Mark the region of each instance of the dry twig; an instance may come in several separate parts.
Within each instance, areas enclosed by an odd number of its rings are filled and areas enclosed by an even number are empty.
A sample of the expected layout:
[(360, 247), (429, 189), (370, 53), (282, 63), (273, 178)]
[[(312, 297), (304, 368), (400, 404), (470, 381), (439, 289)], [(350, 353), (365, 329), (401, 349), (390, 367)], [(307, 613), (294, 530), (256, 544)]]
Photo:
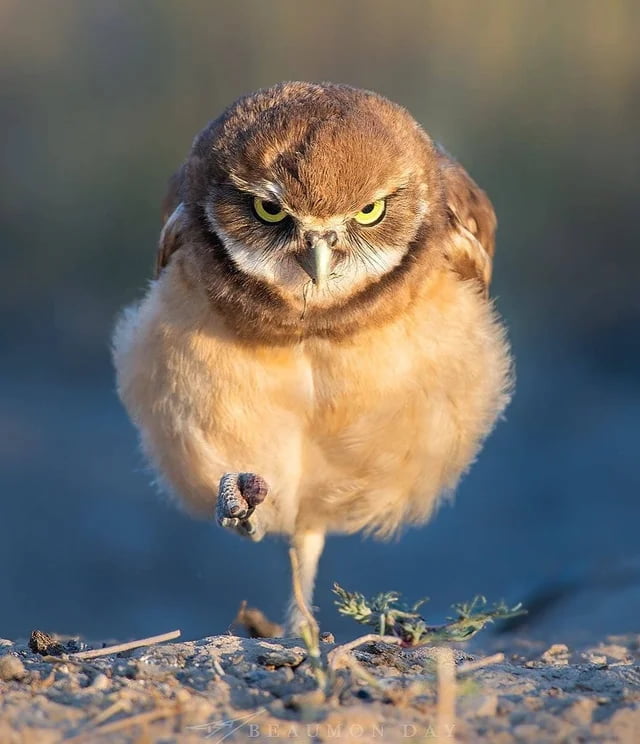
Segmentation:
[(94, 742), (97, 736), (109, 733), (110, 734), (134, 726), (140, 725), (145, 726), (150, 723), (163, 718), (177, 717), (183, 712), (180, 706), (176, 704), (162, 708), (157, 708), (151, 711), (133, 715), (92, 729), (90, 731), (81, 733), (68, 740), (68, 742)]
[(248, 606), (244, 599), (232, 624), (233, 625), (239, 625), (246, 629), (251, 638), (275, 638), (283, 636), (282, 626), (269, 620), (261, 610)]
[(69, 656), (70, 660), (90, 659), (134, 649), (168, 641), (178, 638), (181, 634), (181, 630), (176, 630), (170, 632), (133, 641), (119, 644), (103, 648), (74, 653)]
[(463, 674), (472, 672), (490, 665), (500, 663), (504, 661), (504, 653), (501, 652), (484, 658), (462, 664), (457, 669), (457, 674)]
[(437, 709), (436, 714), (438, 736), (445, 732), (452, 736), (455, 725), (456, 679), (455, 659), (452, 649), (445, 647), (437, 648)]
[(373, 633), (361, 636), (354, 640), (336, 647), (329, 652), (328, 657), (330, 666), (335, 666), (336, 664), (344, 654), (365, 643), (381, 642), (398, 645), (402, 644), (402, 639), (395, 636), (386, 636)]

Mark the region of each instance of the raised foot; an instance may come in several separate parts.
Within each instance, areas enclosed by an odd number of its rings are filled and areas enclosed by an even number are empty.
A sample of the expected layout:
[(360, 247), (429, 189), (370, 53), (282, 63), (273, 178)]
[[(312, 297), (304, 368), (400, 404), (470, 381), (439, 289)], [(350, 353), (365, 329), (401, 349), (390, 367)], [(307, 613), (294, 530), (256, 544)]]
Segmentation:
[(224, 527), (256, 541), (263, 537), (264, 531), (254, 513), (257, 506), (263, 502), (268, 492), (268, 485), (261, 476), (251, 473), (227, 473), (221, 478), (219, 488), (216, 510), (216, 517), (219, 524)]

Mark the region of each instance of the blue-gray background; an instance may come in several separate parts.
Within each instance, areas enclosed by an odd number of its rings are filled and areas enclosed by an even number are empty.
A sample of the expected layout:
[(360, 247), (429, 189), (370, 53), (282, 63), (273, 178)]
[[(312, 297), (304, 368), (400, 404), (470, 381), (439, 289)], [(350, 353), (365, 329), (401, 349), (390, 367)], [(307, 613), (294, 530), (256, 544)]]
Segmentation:
[(184, 156), (195, 133), (238, 95), (283, 79), (335, 80), (375, 89), (405, 105), (468, 169), (493, 198), (500, 223), (494, 293), (508, 323), (518, 364), (518, 394), (474, 469), (461, 486), (453, 509), (445, 505), (430, 524), (389, 545), (345, 537), (331, 539), (320, 567), (317, 601), (322, 626), (345, 634), (353, 631), (333, 612), (331, 581), (367, 592), (396, 588), (412, 598), (430, 594), (432, 619), (441, 619), (450, 603), (480, 592), (492, 598), (523, 599), (547, 609), (530, 617), (530, 635), (563, 641), (588, 633), (635, 631), (640, 610), (639, 480), (638, 471), (640, 271), (638, 189), (640, 86), (637, 47), (640, 16), (637, 2), (508, 2), (295, 2), (40, 2), (0, 0), (0, 236), (2, 276), (0, 299), (0, 637), (25, 636), (33, 627), (97, 637), (132, 637), (179, 627), (190, 637), (225, 631), (242, 598), (277, 616), (285, 603), (288, 581), (284, 547), (274, 542), (252, 545), (182, 515), (156, 496), (137, 450), (135, 435), (115, 396), (108, 346), (112, 320), (120, 307), (140, 295), (150, 274), (159, 226), (159, 206), (167, 178)]

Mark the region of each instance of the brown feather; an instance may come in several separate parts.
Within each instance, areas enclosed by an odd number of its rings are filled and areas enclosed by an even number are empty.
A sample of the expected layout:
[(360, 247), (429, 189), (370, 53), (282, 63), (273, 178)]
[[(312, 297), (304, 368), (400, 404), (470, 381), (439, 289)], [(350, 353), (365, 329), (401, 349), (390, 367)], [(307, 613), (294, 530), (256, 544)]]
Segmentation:
[(177, 211), (182, 201), (182, 188), (184, 168), (180, 167), (171, 177), (168, 184), (167, 192), (161, 206), (162, 225), (163, 225), (156, 254), (154, 277), (157, 278), (162, 270), (168, 263), (171, 256), (181, 246), (181, 237), (184, 227), (182, 221), (182, 210)]
[(454, 269), (463, 279), (478, 279), (487, 293), (491, 278), (497, 220), (492, 205), (486, 194), (471, 178), (463, 167), (441, 148), (437, 148), (437, 155), (443, 180), (448, 212), (450, 245), (446, 254)]

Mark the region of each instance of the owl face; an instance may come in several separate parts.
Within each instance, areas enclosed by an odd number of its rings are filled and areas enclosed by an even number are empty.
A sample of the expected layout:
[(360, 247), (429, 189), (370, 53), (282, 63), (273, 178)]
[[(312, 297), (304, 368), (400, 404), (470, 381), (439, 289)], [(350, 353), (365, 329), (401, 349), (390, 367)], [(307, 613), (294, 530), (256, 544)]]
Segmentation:
[(342, 86), (295, 83), (277, 86), (237, 101), (225, 114), (206, 128), (196, 140), (185, 167), (183, 201), (192, 218), (200, 225), (203, 240), (224, 253), (236, 271), (260, 284), (289, 304), (323, 308), (342, 301), (379, 281), (404, 261), (419, 230), (427, 224), (436, 225), (443, 217), (441, 189), (435, 168), (431, 141), (405, 110), (372, 93)]

